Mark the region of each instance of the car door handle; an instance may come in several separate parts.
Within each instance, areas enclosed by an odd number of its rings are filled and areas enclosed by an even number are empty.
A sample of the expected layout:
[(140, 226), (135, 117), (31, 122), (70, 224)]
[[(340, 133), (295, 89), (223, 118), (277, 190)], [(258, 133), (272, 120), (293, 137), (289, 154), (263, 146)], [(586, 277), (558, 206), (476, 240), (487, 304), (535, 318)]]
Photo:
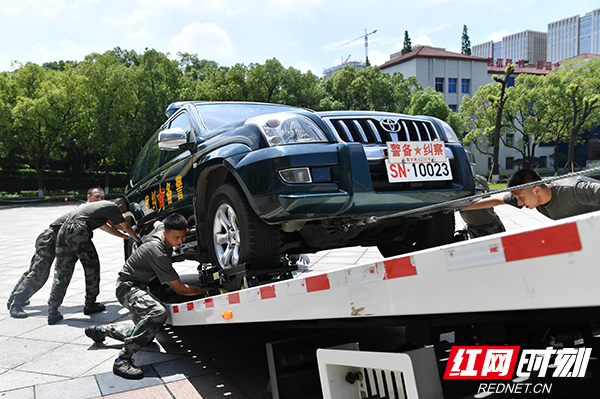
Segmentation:
[(162, 179), (164, 175), (164, 173), (159, 173), (161, 174), (158, 174), (155, 178), (156, 181), (161, 180), (162, 180)]

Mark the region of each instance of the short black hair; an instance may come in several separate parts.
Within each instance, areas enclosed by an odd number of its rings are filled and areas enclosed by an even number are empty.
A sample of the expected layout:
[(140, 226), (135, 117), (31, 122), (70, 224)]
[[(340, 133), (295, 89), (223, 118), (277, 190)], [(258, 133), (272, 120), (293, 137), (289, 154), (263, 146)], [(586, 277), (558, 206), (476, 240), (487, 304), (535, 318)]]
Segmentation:
[(129, 210), (130, 206), (129, 200), (125, 196), (121, 195), (120, 194), (114, 201), (115, 204), (119, 205), (123, 205), (126, 209), (127, 210)]
[(513, 187), (524, 184), (543, 180), (541, 177), (535, 170), (529, 168), (525, 168), (516, 171), (509, 179), (507, 183), (507, 188)]
[(177, 213), (172, 213), (163, 220), (165, 231), (176, 230), (180, 231), (183, 230), (187, 230), (187, 220), (181, 215)]

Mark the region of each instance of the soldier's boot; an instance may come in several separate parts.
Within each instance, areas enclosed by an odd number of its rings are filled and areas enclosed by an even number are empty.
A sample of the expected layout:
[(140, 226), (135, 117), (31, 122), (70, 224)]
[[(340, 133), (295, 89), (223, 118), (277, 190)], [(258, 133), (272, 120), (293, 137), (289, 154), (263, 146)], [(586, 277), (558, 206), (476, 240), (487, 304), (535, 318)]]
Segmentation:
[(142, 379), (144, 376), (143, 371), (138, 368), (134, 365), (133, 359), (129, 358), (124, 358), (118, 357), (115, 361), (113, 367), (113, 373), (123, 378), (128, 379)]
[(63, 319), (63, 315), (61, 313), (57, 312), (55, 313), (49, 313), (48, 316), (48, 323), (49, 325), (53, 325), (55, 324)]
[(13, 303), (10, 305), (9, 312), (11, 317), (16, 318), (27, 318), (28, 314), (23, 311), (22, 307), (17, 304)]
[(104, 304), (98, 303), (93, 303), (89, 305), (86, 304), (83, 309), (83, 314), (88, 315), (95, 313), (104, 311), (106, 308)]
[(87, 336), (93, 340), (94, 342), (99, 343), (103, 342), (105, 340), (106, 334), (102, 331), (101, 327), (95, 326), (86, 327), (84, 331), (86, 335)]

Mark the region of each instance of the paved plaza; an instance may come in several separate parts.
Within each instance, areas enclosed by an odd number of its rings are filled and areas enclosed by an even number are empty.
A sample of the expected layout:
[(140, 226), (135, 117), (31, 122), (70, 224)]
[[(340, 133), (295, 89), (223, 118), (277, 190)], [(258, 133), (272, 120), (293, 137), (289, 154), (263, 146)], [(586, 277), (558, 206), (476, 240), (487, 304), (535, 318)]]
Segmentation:
[[(93, 240), (99, 253), (101, 264), (101, 293), (98, 300), (106, 305), (107, 311), (87, 316), (82, 313), (84, 298), (84, 277), (81, 265), (77, 264), (63, 304), (60, 309), (66, 319), (51, 327), (47, 323), (47, 304), (53, 272), (50, 279), (42, 289), (31, 298), (31, 304), (24, 309), (30, 316), (25, 319), (14, 319), (9, 316), (5, 303), (16, 282), (29, 265), (37, 235), (59, 216), (75, 208), (78, 204), (39, 204), (0, 207), (0, 224), (5, 227), (0, 231), (0, 385), (0, 399), (83, 399), (104, 397), (109, 398), (271, 398), (267, 389), (268, 381), (264, 374), (264, 345), (252, 346), (250, 340), (258, 333), (265, 342), (281, 339), (286, 336), (280, 331), (269, 331), (243, 326), (165, 328), (153, 343), (148, 345), (135, 357), (136, 365), (141, 366), (147, 376), (142, 380), (125, 380), (112, 374), (112, 365), (122, 345), (108, 338), (105, 345), (94, 344), (83, 332), (86, 326), (130, 319), (115, 298), (114, 291), (115, 280), (123, 262), (123, 241), (100, 230), (95, 230)], [(356, 248), (325, 251), (310, 255), (311, 264), (298, 270), (303, 275), (382, 260), (377, 248)], [(550, 221), (536, 211), (519, 210), (506, 205), (496, 209), (509, 232), (544, 224)], [(196, 275), (196, 263), (189, 261), (174, 264), (181, 275)], [(457, 228), (463, 223), (457, 214)]]

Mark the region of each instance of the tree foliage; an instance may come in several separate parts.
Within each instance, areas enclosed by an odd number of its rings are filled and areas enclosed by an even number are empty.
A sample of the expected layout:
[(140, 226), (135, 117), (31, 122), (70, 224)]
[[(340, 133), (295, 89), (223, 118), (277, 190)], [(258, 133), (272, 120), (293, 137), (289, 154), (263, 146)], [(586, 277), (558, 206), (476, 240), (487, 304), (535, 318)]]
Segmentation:
[(401, 52), (402, 55), (406, 54), (412, 51), (412, 47), (411, 40), (409, 35), (408, 30), (405, 30), (403, 48)]
[[(498, 82), (480, 87), (471, 100), (466, 98), (461, 107), (462, 130), (467, 131), (464, 143), (474, 143), (479, 152), (490, 154), (490, 149), (495, 148), (493, 141), (494, 133), (499, 132), (498, 138), (504, 146), (515, 148), (523, 156), (523, 167), (531, 166), (535, 158), (535, 151), (538, 145), (544, 143), (555, 143), (554, 166), (556, 171), (581, 167), (581, 153), (591, 138), (597, 135), (597, 127), (600, 123), (600, 60), (589, 60), (584, 62), (566, 64), (554, 73), (539, 76), (522, 74), (515, 79), (515, 86), (505, 89), (504, 102), (500, 102), (502, 83), (505, 79), (496, 77)], [(559, 144), (563, 142), (568, 143), (568, 154), (566, 162), (560, 162)], [(520, 133), (521, 138), (510, 142), (508, 134)], [(498, 120), (499, 108), (502, 104), (502, 111)]]
[(470, 39), (468, 35), (468, 29), (466, 25), (463, 25), (463, 29), (461, 41), (461, 54), (470, 55), (472, 54), (471, 47), (471, 43)]

